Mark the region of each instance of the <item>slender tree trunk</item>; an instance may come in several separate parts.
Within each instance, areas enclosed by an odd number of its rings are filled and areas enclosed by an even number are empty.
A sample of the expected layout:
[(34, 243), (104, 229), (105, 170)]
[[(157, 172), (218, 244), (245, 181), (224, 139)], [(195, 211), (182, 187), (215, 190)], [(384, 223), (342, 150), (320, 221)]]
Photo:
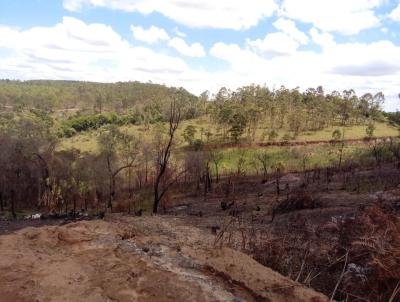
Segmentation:
[(68, 202), (69, 201), (65, 200), (65, 214), (68, 215)]
[(3, 213), (4, 211), (4, 204), (3, 199), (2, 192), (0, 192), (0, 209)]
[(128, 199), (129, 197), (128, 206), (128, 214), (130, 214), (131, 210), (131, 202), (133, 198), (133, 194), (132, 181), (132, 172), (130, 167), (128, 170), (128, 188), (129, 194)]
[(109, 156), (107, 156), (107, 165), (109, 176), (109, 192), (107, 208), (110, 208), (112, 212), (112, 210), (112, 178), (113, 178), (112, 174), (111, 165), (111, 161)]
[(149, 184), (148, 183), (148, 161), (146, 156), (145, 167), (145, 185)]
[(280, 171), (281, 170), (277, 169), (276, 174), (276, 191), (278, 198), (280, 194)]
[(157, 214), (159, 204), (162, 198), (169, 186), (168, 185), (163, 189), (160, 188), (161, 182), (165, 172), (166, 172), (169, 161), (171, 154), (171, 150), (173, 143), (175, 133), (179, 125), (181, 116), (180, 114), (180, 110), (177, 106), (175, 100), (171, 105), (170, 114), (169, 127), (169, 131), (168, 135), (169, 135), (168, 143), (162, 147), (158, 156), (157, 162), (159, 170), (154, 184), (154, 194), (153, 213)]
[(207, 172), (205, 172), (204, 175), (204, 193), (203, 197), (204, 203), (207, 199), (208, 185), (208, 181)]
[(159, 202), (160, 202), (159, 191), (159, 187), (160, 177), (157, 177), (155, 182), (154, 191), (154, 195), (153, 212), (155, 214), (157, 214)]
[(112, 181), (112, 176), (109, 176), (109, 195), (107, 208), (110, 208), (112, 211), (112, 194), (113, 188), (112, 190), (112, 185), (113, 179)]
[(10, 194), (11, 208), (11, 213), (13, 218), (16, 219), (15, 204), (15, 194), (14, 190), (11, 190)]

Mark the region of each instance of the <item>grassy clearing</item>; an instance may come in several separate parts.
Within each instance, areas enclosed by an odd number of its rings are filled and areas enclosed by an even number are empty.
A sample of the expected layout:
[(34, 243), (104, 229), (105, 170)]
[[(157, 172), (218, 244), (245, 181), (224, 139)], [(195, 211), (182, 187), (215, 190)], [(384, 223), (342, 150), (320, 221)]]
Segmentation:
[[(345, 139), (363, 139), (366, 135), (366, 126), (354, 126), (350, 127), (333, 127), (325, 129), (320, 131), (304, 133), (300, 134), (294, 141), (315, 141), (328, 140), (332, 139), (332, 133), (335, 129), (339, 129), (341, 131), (345, 130)], [(378, 137), (391, 136), (397, 136), (399, 133), (398, 129), (386, 123), (376, 123), (375, 127), (374, 135)]]
[[(307, 169), (318, 167), (322, 168), (337, 163), (339, 159), (339, 147), (332, 145), (312, 145), (314, 146), (276, 147), (271, 147), (247, 149), (228, 148), (223, 150), (223, 159), (220, 166), (220, 170), (225, 173), (238, 171), (238, 164), (242, 159), (243, 165), (243, 170), (247, 173), (255, 173), (261, 169), (261, 165), (257, 160), (256, 155), (260, 152), (265, 152), (270, 156), (268, 165), (270, 169), (280, 163), (286, 171), (295, 171), (302, 170), (305, 164)], [(345, 146), (343, 153), (343, 162), (350, 159), (359, 160), (361, 155), (368, 149), (367, 145), (363, 144), (350, 144)]]
[(61, 141), (57, 148), (58, 151), (74, 149), (77, 149), (82, 152), (95, 153), (97, 153), (99, 148), (98, 147), (97, 140), (98, 132), (87, 132), (89, 133), (80, 134), (75, 136), (71, 138), (66, 138)]
[[(176, 135), (178, 147), (183, 147), (187, 145), (182, 136), (184, 129), (189, 125), (193, 125), (197, 131), (195, 138), (200, 139), (205, 142), (214, 143), (221, 142), (223, 135), (223, 129), (218, 128), (215, 124), (211, 123), (207, 118), (203, 117), (198, 119), (187, 121), (183, 121)], [(317, 141), (328, 141), (332, 139), (332, 132), (336, 129), (345, 130), (345, 139), (363, 139), (366, 135), (366, 126), (354, 126), (352, 127), (332, 127), (318, 131), (301, 133), (290, 141), (296, 142)], [(98, 152), (97, 139), (98, 135), (101, 129), (98, 130), (82, 133), (70, 138), (63, 139), (58, 149), (63, 150), (74, 148), (78, 149), (83, 152)], [(152, 125), (149, 130), (142, 126), (122, 126), (121, 130), (140, 137), (143, 140), (150, 141), (153, 135), (152, 129), (156, 126)], [(399, 133), (398, 129), (386, 123), (375, 123), (376, 128), (374, 134), (379, 137), (386, 136), (397, 136)], [(257, 129), (255, 138), (255, 142), (267, 142), (265, 132), (268, 130), (262, 129)], [(283, 137), (288, 133), (286, 130), (282, 129), (278, 131), (277, 141), (283, 141)], [(208, 131), (212, 134), (208, 141), (206, 134)], [(246, 134), (243, 134), (243, 140), (246, 141)]]

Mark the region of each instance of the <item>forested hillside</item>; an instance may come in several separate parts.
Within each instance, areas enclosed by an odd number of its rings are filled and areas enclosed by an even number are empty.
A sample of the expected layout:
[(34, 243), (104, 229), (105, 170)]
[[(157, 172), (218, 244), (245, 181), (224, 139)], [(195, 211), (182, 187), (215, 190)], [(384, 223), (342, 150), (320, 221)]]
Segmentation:
[[(352, 90), (326, 94), (322, 87), (301, 92), (297, 89), (289, 89), (282, 87), (275, 91), (263, 86), (246, 86), (233, 91), (223, 88), (213, 96), (207, 91), (197, 97), (183, 89), (169, 88), (162, 85), (134, 82), (109, 84), (85, 82), (61, 81), (19, 81), (1, 80), (0, 85), (0, 103), (4, 112), (14, 112), (18, 114), (32, 110), (43, 115), (51, 115), (60, 121), (58, 133), (62, 136), (72, 136), (78, 132), (96, 129), (106, 124), (127, 125), (147, 125), (165, 121), (168, 111), (168, 102), (179, 94), (179, 98), (184, 99), (181, 103), (184, 120), (205, 116), (209, 120), (203, 128), (211, 127), (211, 123), (218, 128), (215, 134), (224, 140), (231, 139), (236, 143), (245, 135), (248, 140), (255, 141), (258, 128), (262, 130), (263, 139), (276, 140), (279, 130), (285, 130), (288, 140), (304, 132), (321, 130), (330, 126), (342, 126), (361, 125), (375, 121), (384, 121), (381, 106), (384, 100), (383, 94), (366, 94), (360, 97)], [(213, 135), (209, 131), (203, 130), (206, 136)]]
[[(68, 81), (56, 81), (44, 80), (24, 81), (0, 80), (0, 105), (16, 108), (35, 108), (49, 111), (54, 110), (65, 110), (77, 109), (87, 111), (93, 113), (106, 111), (125, 112), (130, 108), (152, 102), (158, 102), (173, 95), (178, 89), (156, 84), (135, 82), (124, 82), (107, 84), (103, 83)], [(189, 98), (193, 96), (189, 93), (181, 89)]]

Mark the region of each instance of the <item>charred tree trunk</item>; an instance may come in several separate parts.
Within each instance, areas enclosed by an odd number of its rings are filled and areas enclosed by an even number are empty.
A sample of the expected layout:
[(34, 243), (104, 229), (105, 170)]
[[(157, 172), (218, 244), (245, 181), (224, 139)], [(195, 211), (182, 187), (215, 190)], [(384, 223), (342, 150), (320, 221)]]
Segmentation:
[(215, 162), (214, 162), (216, 177), (216, 182), (218, 185), (219, 181), (219, 163)]
[(276, 192), (278, 198), (280, 194), (280, 172), (281, 174), (279, 167), (276, 172)]
[(73, 202), (73, 216), (75, 219), (76, 215), (76, 198), (74, 195)]
[(157, 214), (159, 205), (161, 200), (168, 189), (168, 185), (163, 188), (161, 186), (162, 179), (167, 169), (169, 162), (171, 154), (174, 137), (176, 131), (180, 123), (181, 115), (180, 110), (177, 106), (176, 102), (174, 100), (171, 105), (170, 112), (168, 140), (167, 144), (160, 149), (157, 160), (158, 168), (158, 172), (154, 184), (154, 194), (153, 213)]
[(112, 176), (111, 164), (111, 160), (109, 156), (107, 156), (107, 165), (109, 176), (109, 192), (107, 208), (110, 208), (111, 212), (112, 210), (112, 191), (113, 193), (112, 185), (113, 181)]
[(11, 190), (10, 193), (11, 210), (11, 212), (12, 216), (15, 220), (17, 216), (16, 217), (15, 204), (15, 194), (14, 190)]
[(65, 201), (65, 214), (68, 215), (68, 197)]

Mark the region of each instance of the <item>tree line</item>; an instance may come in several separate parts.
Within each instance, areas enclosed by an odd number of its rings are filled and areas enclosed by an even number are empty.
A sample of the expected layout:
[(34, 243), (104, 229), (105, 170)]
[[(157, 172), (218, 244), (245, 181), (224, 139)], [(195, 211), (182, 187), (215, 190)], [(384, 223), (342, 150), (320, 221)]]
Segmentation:
[(217, 94), (208, 109), (211, 118), (222, 130), (223, 139), (230, 138), (236, 142), (245, 134), (248, 140), (254, 141), (257, 129), (262, 128), (264, 131), (263, 135), (269, 140), (276, 139), (278, 130), (287, 129), (294, 137), (302, 132), (321, 130), (329, 126), (340, 126), (363, 125), (375, 120), (384, 120), (381, 106), (385, 100), (382, 93), (373, 94), (367, 93), (360, 97), (352, 89), (341, 92), (325, 93), (322, 87), (307, 89), (304, 93), (296, 89), (290, 89), (283, 87), (276, 90), (271, 90), (264, 86), (250, 85), (233, 91), (223, 88)]

